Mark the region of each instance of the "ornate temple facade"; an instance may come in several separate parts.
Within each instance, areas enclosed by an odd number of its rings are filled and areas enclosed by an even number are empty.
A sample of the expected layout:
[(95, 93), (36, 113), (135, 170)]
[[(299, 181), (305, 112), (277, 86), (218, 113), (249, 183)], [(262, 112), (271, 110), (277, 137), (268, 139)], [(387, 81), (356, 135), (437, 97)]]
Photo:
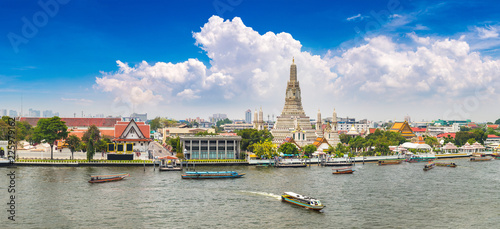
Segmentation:
[(316, 138), (316, 130), (312, 128), (309, 117), (305, 115), (301, 100), (301, 93), (299, 83), (297, 79), (297, 68), (293, 60), (293, 62), (290, 68), (290, 78), (287, 84), (285, 99), (285, 104), (283, 109), (281, 115), (277, 117), (277, 120), (271, 132), (274, 138), (273, 142), (280, 144), (288, 137), (293, 136), (296, 142), (300, 145), (312, 144)]

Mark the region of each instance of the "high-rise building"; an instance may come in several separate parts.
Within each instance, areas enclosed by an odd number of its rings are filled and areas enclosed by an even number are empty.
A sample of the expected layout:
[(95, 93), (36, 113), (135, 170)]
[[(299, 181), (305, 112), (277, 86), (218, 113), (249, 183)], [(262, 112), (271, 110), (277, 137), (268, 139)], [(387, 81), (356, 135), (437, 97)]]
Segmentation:
[(297, 81), (297, 68), (294, 61), (290, 67), (290, 78), (287, 84), (285, 99), (285, 104), (283, 109), (281, 115), (277, 117), (277, 120), (271, 132), (274, 137), (274, 141), (278, 144), (288, 137), (291, 137), (297, 135), (294, 133), (300, 133), (296, 136), (301, 139), (294, 139), (299, 144), (299, 140), (306, 145), (308, 141), (312, 142), (316, 139), (316, 135), (315, 131), (312, 127), (309, 117), (306, 115), (302, 106), (301, 97), (301, 92), (298, 79)]
[(43, 117), (53, 117), (54, 116), (52, 110), (47, 110), (43, 111)]
[(222, 114), (218, 113), (220, 114), (213, 114), (213, 116), (209, 118), (210, 121), (214, 123), (216, 123), (218, 121), (223, 120), (227, 118), (227, 115), (226, 114)]
[(7, 110), (5, 109), (0, 109), (0, 117), (5, 116), (7, 116)]
[(31, 117), (40, 117), (40, 110), (34, 110), (30, 108), (29, 111), (28, 116)]
[(252, 118), (251, 117), (252, 113), (250, 109), (249, 108), (246, 112), (245, 110), (245, 122), (249, 124), (253, 123), (252, 122)]
[(17, 111), (13, 110), (9, 110), (9, 116), (13, 118), (18, 116), (18, 115)]

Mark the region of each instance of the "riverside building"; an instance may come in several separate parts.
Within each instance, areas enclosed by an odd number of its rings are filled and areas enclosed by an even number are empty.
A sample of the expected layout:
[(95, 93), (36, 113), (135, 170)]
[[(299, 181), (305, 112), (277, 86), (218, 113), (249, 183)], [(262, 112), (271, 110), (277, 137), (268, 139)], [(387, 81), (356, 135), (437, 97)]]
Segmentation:
[(241, 136), (226, 136), (217, 135), (213, 136), (192, 136), (180, 137), (180, 142), (183, 147), (184, 157), (187, 159), (240, 159), (241, 149), (240, 151)]

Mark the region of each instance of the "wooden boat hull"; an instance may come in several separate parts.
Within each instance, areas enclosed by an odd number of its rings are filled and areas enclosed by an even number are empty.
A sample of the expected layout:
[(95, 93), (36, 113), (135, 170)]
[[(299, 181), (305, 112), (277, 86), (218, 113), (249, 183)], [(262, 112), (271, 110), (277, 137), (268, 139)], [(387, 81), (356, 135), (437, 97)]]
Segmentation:
[(437, 163), (434, 165), (438, 166), (445, 167), (456, 167), (457, 165), (453, 163)]
[(404, 161), (402, 160), (379, 160), (378, 163), (378, 165), (389, 165), (400, 164)]
[(116, 181), (122, 180), (126, 177), (130, 175), (128, 174), (117, 174), (113, 175), (95, 175), (91, 176), (91, 180), (87, 181), (90, 183), (100, 183)]
[(323, 209), (326, 206), (320, 205), (322, 206), (315, 206), (304, 203), (301, 202), (288, 197), (284, 195), (282, 195), (282, 201), (298, 206), (303, 207), (307, 209), (316, 210), (318, 211)]
[(345, 171), (337, 171), (331, 172), (334, 174), (351, 174), (355, 171), (353, 170), (347, 170)]
[(481, 161), (489, 161), (493, 159), (494, 158), (484, 157), (472, 157), (471, 156), (470, 161), (476, 162)]
[(125, 178), (123, 177), (118, 177), (114, 178), (106, 179), (90, 180), (87, 182), (91, 183), (100, 183), (109, 182), (122, 180)]

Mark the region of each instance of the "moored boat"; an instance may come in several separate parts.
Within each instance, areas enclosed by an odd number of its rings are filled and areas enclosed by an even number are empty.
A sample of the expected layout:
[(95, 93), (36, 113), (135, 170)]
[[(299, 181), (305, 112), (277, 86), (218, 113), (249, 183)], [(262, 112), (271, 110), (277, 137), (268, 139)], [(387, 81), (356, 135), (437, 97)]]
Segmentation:
[(240, 173), (233, 171), (215, 171), (197, 172), (189, 171), (185, 174), (181, 175), (181, 178), (186, 179), (210, 179), (231, 178), (237, 178), (241, 177), (246, 174), (244, 173)]
[(90, 180), (87, 182), (92, 183), (101, 183), (115, 181), (123, 180), (125, 177), (130, 176), (128, 173), (124, 173), (124, 174), (103, 175), (92, 175)]
[(454, 163), (446, 163), (440, 162), (442, 163), (435, 163), (436, 166), (447, 167), (454, 167), (458, 166)]
[(342, 168), (334, 168), (333, 170), (333, 174), (352, 174), (354, 171), (355, 170), (351, 167), (346, 167)]
[(309, 209), (316, 210), (322, 210), (325, 206), (317, 199), (310, 197), (291, 192), (283, 192), (285, 193), (281, 195), (282, 201), (283, 201), (299, 206)]
[(474, 156), (470, 158), (470, 161), (475, 161), (473, 162), (482, 161), (489, 161), (493, 159), (493, 158), (488, 156), (484, 157), (483, 157)]
[(402, 160), (379, 160), (378, 163), (378, 165), (385, 165), (400, 164), (404, 161)]
[(435, 167), (435, 163), (433, 162), (426, 164), (423, 169), (425, 171), (427, 171)]
[(416, 155), (412, 155), (412, 156), (406, 159), (406, 162), (412, 163), (421, 162), (425, 162), (434, 160), (437, 158), (434, 156), (426, 156)]

